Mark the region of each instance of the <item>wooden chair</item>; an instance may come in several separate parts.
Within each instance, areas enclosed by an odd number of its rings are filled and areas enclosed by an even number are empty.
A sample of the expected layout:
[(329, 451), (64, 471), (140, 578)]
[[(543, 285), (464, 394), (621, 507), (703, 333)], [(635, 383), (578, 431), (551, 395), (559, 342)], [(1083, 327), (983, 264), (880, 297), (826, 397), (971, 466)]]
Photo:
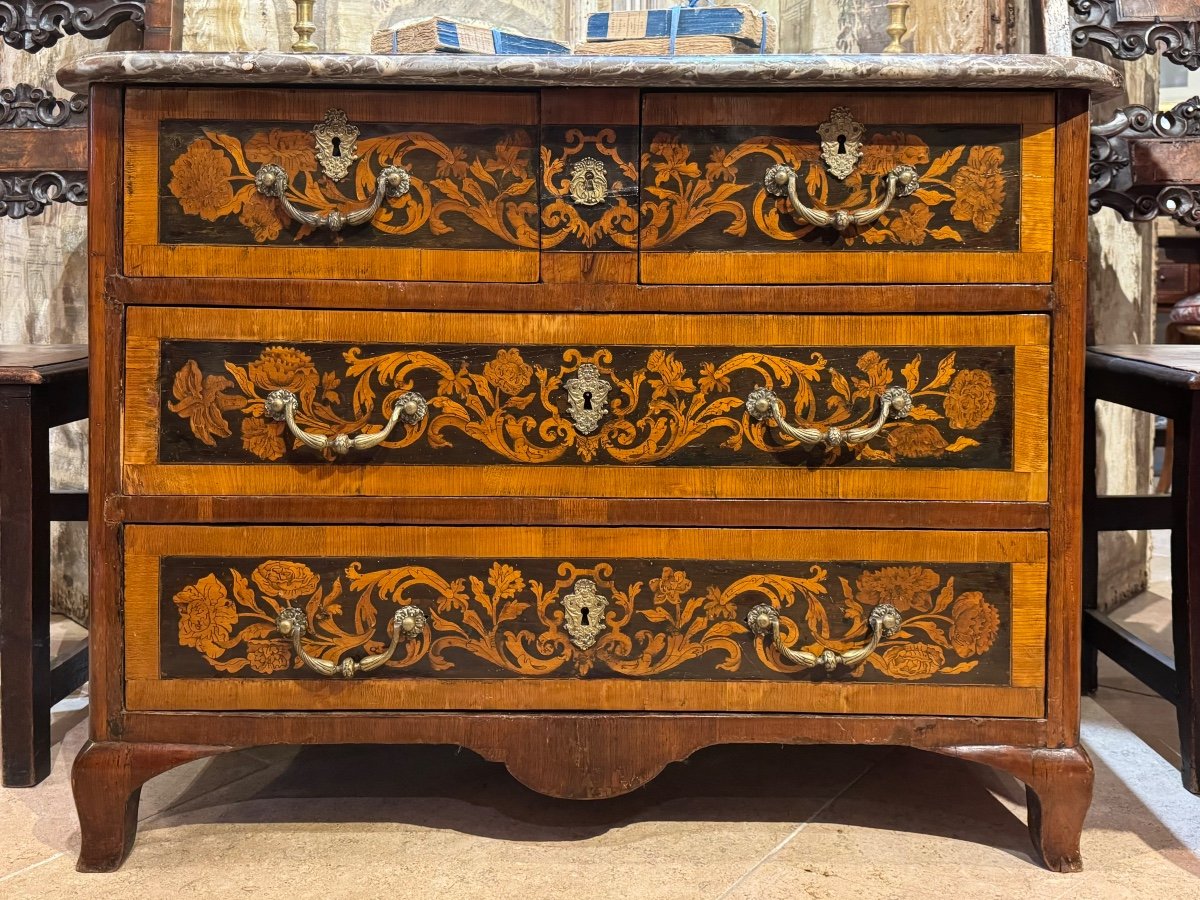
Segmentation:
[[(1200, 346), (1164, 345), (1095, 346), (1087, 353), (1085, 387), (1083, 634), (1082, 684), (1084, 692), (1096, 691), (1098, 655), (1100, 651), (1177, 707), (1184, 786), (1200, 794), (1196, 765), (1200, 747), (1200, 518)], [(1091, 127), (1089, 210), (1113, 209), (1130, 222), (1163, 217), (1193, 228), (1200, 227), (1200, 98), (1193, 98), (1163, 113), (1136, 105), (1117, 110), (1111, 119)], [(1098, 547), (1100, 531), (1167, 529), (1171, 531), (1173, 661), (1160, 653), (1098, 610)], [(1200, 69), (1200, 4), (1178, 0), (1070, 0), (1073, 46), (1098, 43), (1118, 59), (1130, 60), (1161, 51), (1170, 62)], [(1166, 449), (1170, 461), (1170, 495), (1096, 496), (1096, 403), (1098, 399), (1167, 417), (1173, 424)]]
[[(77, 346), (21, 346), (0, 348), (0, 547), (3, 553), (0, 578), (0, 744), (4, 786), (34, 786), (50, 773), (50, 707), (87, 679), (87, 647), (52, 668), (49, 654), (49, 522), (87, 520), (87, 493), (59, 494), (49, 492), (48, 428), (87, 417), (87, 347)], [(21, 218), (38, 215), (53, 203), (87, 203), (87, 99), (79, 96), (62, 99), (31, 84), (0, 89), (0, 217)], [(66, 33), (94, 39), (107, 36), (121, 23), (131, 20), (143, 27), (143, 48), (154, 50), (180, 49), (183, 0), (156, 2), (148, 0), (24, 0), (18, 4), (0, 2), (0, 39), (10, 47), (33, 53), (55, 44)]]

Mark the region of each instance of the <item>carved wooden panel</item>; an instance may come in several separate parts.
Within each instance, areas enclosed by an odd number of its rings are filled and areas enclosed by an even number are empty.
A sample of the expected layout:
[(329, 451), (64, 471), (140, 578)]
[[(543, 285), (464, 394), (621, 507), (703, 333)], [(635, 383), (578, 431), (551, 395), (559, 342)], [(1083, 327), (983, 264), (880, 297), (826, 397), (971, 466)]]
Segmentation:
[(1089, 175), (1089, 210), (1094, 213), (1105, 207), (1112, 208), (1129, 221), (1147, 221), (1162, 215), (1193, 227), (1200, 227), (1200, 171), (1191, 162), (1190, 149), (1200, 138), (1200, 97), (1194, 97), (1166, 111), (1157, 111), (1138, 105), (1118, 109), (1109, 121), (1093, 125), (1091, 131)]
[(85, 205), (87, 198), (86, 98), (78, 96), (63, 100), (44, 90), (27, 83), (19, 83), (13, 87), (0, 89), (0, 216), (17, 219), (40, 214), (53, 202)]
[[(587, 708), (817, 708), (853, 691), (881, 712), (907, 701), (951, 711), (973, 691), (1032, 710), (1030, 690), (1042, 684), (1045, 616), (1045, 537), (1037, 534), (893, 531), (850, 533), (772, 530), (439, 527), (239, 528), (143, 526), (126, 530), (126, 666), (129, 684), (172, 709), (219, 702), (221, 708), (285, 708), (316, 699), (357, 698), (334, 709), (374, 702), (386, 707), (536, 708), (573, 702)], [(379, 667), (350, 678), (321, 676), (296, 648), (319, 664), (363, 659), (391, 648), (394, 613), (407, 607), (421, 611), (419, 623)], [(756, 606), (776, 612), (779, 636), (752, 628)], [(278, 623), (293, 618), (305, 625), (300, 637), (285, 636)], [(880, 629), (875, 611), (895, 616), (891, 627)], [(808, 661), (829, 651), (829, 663)]]
[(1149, 53), (1161, 52), (1166, 59), (1191, 69), (1200, 69), (1200, 6), (1192, 0), (1069, 0), (1074, 24), (1072, 40), (1075, 47), (1084, 47), (1089, 42), (1101, 45), (1117, 59), (1134, 60)]
[(0, 37), (7, 46), (33, 53), (56, 44), (64, 35), (77, 34), (90, 39), (100, 38), (111, 34), (117, 26), (126, 21), (141, 25), (145, 19), (147, 5), (145, 0), (0, 0)]
[[(867, 335), (854, 317), (456, 314), (291, 312), (285, 318), (290, 341), (280, 339), (281, 315), (271, 311), (133, 309), (129, 317), (125, 463), (133, 492), (310, 493), (344, 487), (357, 493), (475, 492), (537, 495), (680, 496), (896, 496), (1035, 499), (1044, 492), (1047, 357), (1045, 319), (1037, 316), (877, 317)], [(413, 391), (424, 399), (421, 416), (396, 423), (378, 445), (341, 456), (310, 441), (376, 435)], [(281, 390), (294, 397), (293, 432), (271, 397)], [(752, 405), (759, 388), (772, 391), (780, 404), (771, 416)], [(815, 444), (788, 434), (780, 423), (817, 429)], [(898, 391), (906, 397), (894, 411), (884, 403)], [(413, 476), (386, 473), (396, 467), (410, 468)]]

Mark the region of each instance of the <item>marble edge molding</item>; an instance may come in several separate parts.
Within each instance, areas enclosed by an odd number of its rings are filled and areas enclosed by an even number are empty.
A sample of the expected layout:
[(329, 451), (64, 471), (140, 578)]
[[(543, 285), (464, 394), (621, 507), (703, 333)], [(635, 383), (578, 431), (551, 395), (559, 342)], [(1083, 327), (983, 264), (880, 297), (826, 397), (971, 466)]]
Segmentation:
[(647, 58), (641, 57), (299, 54), (272, 52), (197, 53), (132, 51), (99, 53), (76, 59), (58, 71), (59, 84), (71, 91), (84, 91), (90, 83), (229, 85), (271, 84), (518, 87), (573, 86), (700, 88), (930, 88), (947, 86), (975, 88), (1030, 89), (1078, 88), (1089, 90), (1101, 100), (1120, 94), (1122, 75), (1105, 63), (1081, 58), (1026, 55), (797, 55)]

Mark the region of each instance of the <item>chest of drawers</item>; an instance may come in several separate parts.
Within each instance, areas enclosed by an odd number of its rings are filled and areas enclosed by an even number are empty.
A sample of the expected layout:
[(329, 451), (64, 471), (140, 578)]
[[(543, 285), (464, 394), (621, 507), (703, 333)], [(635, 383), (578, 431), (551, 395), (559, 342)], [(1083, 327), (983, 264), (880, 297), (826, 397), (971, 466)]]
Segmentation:
[(92, 81), (91, 231), (93, 668), (91, 740), (74, 767), (84, 870), (114, 869), (131, 848), (140, 784), (182, 761), (263, 743), (457, 743), (503, 763), (526, 785), (555, 797), (602, 798), (630, 791), (706, 744), (835, 742), (907, 745), (992, 763), (1028, 784), (1033, 843), (1050, 868), (1075, 869), (1092, 768), (1078, 741), (1079, 489), (1088, 90), (1112, 90), (1114, 74), (1094, 62), (1007, 57), (660, 61), (100, 54), (62, 75), (69, 87)]

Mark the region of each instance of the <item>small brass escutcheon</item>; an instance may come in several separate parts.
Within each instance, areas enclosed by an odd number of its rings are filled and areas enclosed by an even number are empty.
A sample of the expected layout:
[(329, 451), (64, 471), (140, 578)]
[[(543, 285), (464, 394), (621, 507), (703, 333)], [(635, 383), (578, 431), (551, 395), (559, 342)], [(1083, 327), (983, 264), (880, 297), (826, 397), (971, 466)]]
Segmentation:
[(608, 599), (599, 594), (596, 583), (589, 578), (582, 578), (575, 582), (573, 592), (563, 597), (562, 604), (565, 615), (565, 628), (573, 645), (582, 650), (586, 650), (592, 647), (599, 636), (606, 628), (604, 614), (608, 604)]
[(327, 111), (323, 121), (312, 129), (316, 142), (315, 154), (323, 173), (334, 181), (339, 181), (347, 175), (351, 166), (358, 158), (357, 149), (358, 127), (349, 123), (343, 110), (334, 108)]
[(586, 363), (579, 367), (575, 377), (566, 381), (564, 385), (568, 395), (567, 412), (579, 433), (585, 435), (591, 434), (598, 428), (600, 420), (608, 413), (607, 400), (612, 386), (600, 376), (598, 368), (594, 364)]
[(572, 200), (579, 205), (592, 206), (603, 202), (607, 193), (608, 184), (603, 163), (593, 157), (587, 157), (574, 165), (571, 171), (570, 192)]
[(864, 127), (854, 119), (849, 109), (845, 107), (836, 107), (831, 112), (829, 120), (818, 127), (821, 140), (821, 154), (829, 173), (839, 180), (843, 180), (852, 174), (863, 155), (862, 148), (862, 139)]

